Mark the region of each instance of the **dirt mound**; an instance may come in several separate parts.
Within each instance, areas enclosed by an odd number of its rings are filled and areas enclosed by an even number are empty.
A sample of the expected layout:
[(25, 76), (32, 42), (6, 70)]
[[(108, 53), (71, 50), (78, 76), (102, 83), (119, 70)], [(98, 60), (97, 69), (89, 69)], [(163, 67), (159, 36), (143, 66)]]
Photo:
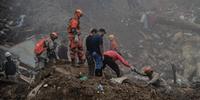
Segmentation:
[[(99, 99), (106, 100), (117, 99), (122, 100), (120, 99), (126, 100), (130, 99), (137, 100), (180, 100), (178, 99), (185, 100), (199, 100), (200, 96), (197, 91), (190, 88), (185, 88), (175, 87), (174, 86), (172, 91), (167, 93), (166, 92), (162, 92), (162, 90), (150, 87), (144, 87), (145, 84), (141, 83), (123, 84), (115, 84), (110, 81), (110, 80), (103, 78), (91, 78), (83, 81), (79, 79), (80, 73), (82, 73), (82, 75), (86, 75), (87, 71), (87, 67), (75, 68), (73, 68), (69, 66), (57, 65), (59, 66), (49, 68), (46, 70), (41, 71), (40, 77), (41, 75), (46, 78), (36, 78), (38, 79), (35, 85), (35, 86), (40, 83), (44, 81), (44, 85), (41, 88), (38, 93), (33, 99), (34, 100), (63, 100), (67, 99), (84, 100), (92, 100)], [(102, 84), (104, 89), (104, 93), (97, 93), (97, 88), (100, 83)]]
[[(151, 89), (138, 86), (135, 85), (131, 86), (127, 84), (115, 84), (106, 79), (102, 79), (94, 78), (83, 81), (81, 81), (78, 77), (80, 72), (82, 73), (86, 73), (86, 67), (84, 68), (70, 68), (68, 67), (66, 72), (71, 73), (73, 73), (69, 75), (65, 75), (64, 73), (56, 71), (56, 68), (53, 74), (44, 80), (45, 84), (49, 85), (46, 87), (42, 87), (40, 91), (34, 99), (41, 100), (48, 99), (46, 100), (69, 99), (82, 99), (86, 100), (95, 99), (112, 99), (116, 98), (121, 99), (128, 99), (130, 98), (140, 100), (147, 100), (151, 99), (155, 100), (159, 100), (162, 98), (156, 95), (158, 95), (154, 89), (154, 91)], [(100, 83), (103, 85), (104, 89), (104, 93), (97, 94), (97, 87)], [(49, 96), (44, 96), (44, 95), (48, 95)]]
[(0, 92), (0, 100), (25, 100), (26, 98), (26, 96), (29, 90), (29, 88), (28, 84), (23, 83), (19, 83), (17, 84), (12, 82), (6, 81), (4, 81), (0, 80), (0, 89), (1, 87)]
[[(84, 80), (80, 80), (80, 75), (85, 76), (87, 75), (87, 67), (84, 66), (79, 68), (74, 68), (68, 65), (59, 65), (50, 67), (44, 69), (38, 74), (34, 83), (30, 85), (23, 83), (15, 83), (4, 81), (1, 82), (0, 87), (1, 88), (0, 93), (0, 100), (3, 99), (3, 100), (7, 99), (20, 100), (27, 100), (27, 95), (30, 94), (30, 91), (42, 83), (42, 85), (39, 89), (39, 91), (33, 92), (37, 94), (30, 100), (64, 100), (68, 99), (77, 100), (94, 100), (98, 99), (103, 100), (109, 100), (113, 99), (126, 100), (130, 99), (137, 100), (193, 100), (199, 100), (200, 96), (200, 94), (198, 94), (199, 90), (195, 90), (191, 88), (184, 88), (173, 86), (172, 90), (169, 92), (162, 91), (161, 89), (153, 87), (144, 87), (145, 83), (131, 83), (130, 85), (129, 80), (122, 84), (118, 84), (112, 83), (109, 79), (103, 78), (99, 78), (95, 77)], [(103, 93), (97, 93), (97, 88), (100, 83), (103, 87)]]

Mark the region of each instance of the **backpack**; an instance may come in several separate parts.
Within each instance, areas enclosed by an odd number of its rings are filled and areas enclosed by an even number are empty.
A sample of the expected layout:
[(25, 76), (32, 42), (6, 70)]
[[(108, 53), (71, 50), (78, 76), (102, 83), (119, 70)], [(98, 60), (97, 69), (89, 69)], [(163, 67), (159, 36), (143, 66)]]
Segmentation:
[(42, 52), (46, 50), (45, 45), (45, 41), (47, 40), (46, 36), (45, 38), (43, 38), (37, 42), (34, 48), (34, 52), (36, 55), (40, 55)]

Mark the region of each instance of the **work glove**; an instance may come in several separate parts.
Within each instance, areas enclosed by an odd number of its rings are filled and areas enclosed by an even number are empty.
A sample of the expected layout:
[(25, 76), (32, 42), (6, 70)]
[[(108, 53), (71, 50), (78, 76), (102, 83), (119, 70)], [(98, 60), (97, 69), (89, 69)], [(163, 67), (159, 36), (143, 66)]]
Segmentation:
[(78, 35), (75, 35), (75, 42), (78, 42), (79, 40), (79, 39)]
[(78, 33), (76, 28), (72, 28), (71, 32), (75, 35), (78, 35)]

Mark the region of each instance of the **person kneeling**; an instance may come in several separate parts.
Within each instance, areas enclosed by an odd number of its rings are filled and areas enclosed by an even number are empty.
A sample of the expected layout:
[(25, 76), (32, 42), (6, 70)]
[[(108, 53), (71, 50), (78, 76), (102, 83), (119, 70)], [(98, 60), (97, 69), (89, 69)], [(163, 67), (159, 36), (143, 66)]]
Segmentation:
[(143, 67), (143, 72), (140, 72), (135, 69), (133, 70), (140, 75), (148, 77), (149, 81), (148, 81), (146, 86), (150, 86), (151, 85), (155, 87), (159, 88), (160, 92), (165, 92), (166, 93), (171, 91), (171, 86), (169, 86), (165, 80), (161, 78), (161, 75), (159, 73), (155, 72), (151, 66), (147, 66)]

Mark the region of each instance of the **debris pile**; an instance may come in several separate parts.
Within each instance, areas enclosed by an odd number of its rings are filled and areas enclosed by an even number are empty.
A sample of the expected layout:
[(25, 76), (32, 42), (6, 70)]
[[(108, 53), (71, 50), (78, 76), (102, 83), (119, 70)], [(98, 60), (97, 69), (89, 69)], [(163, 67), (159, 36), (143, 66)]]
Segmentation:
[[(61, 64), (54, 66), (50, 66), (42, 70), (37, 75), (34, 82), (30, 81), (25, 76), (21, 76), (18, 83), (15, 83), (0, 79), (0, 99), (27, 100), (47, 100), (74, 99), (104, 99), (108, 100), (113, 99), (125, 99), (148, 100), (199, 100), (200, 96), (199, 92), (200, 70), (200, 51), (199, 53), (200, 45), (199, 46), (200, 38), (199, 32), (200, 28), (199, 22), (200, 14), (199, 5), (199, 0), (155, 0), (140, 2), (137, 0), (128, 0), (128, 4), (125, 0), (93, 1), (87, 0), (85, 1), (69, 1), (65, 0), (55, 1), (51, 0), (41, 1), (29, 0), (31, 1), (21, 0), (2, 0), (0, 6), (1, 13), (0, 20), (0, 44), (10, 44), (6, 42), (13, 42), (25, 40), (26, 35), (32, 35), (36, 33), (47, 33), (51, 31), (60, 30), (65, 34), (66, 27), (63, 27), (66, 20), (73, 7), (80, 5), (85, 11), (85, 16), (83, 20), (84, 25), (82, 25), (84, 32), (88, 32), (90, 27), (104, 27), (112, 30), (119, 39), (123, 55), (139, 69), (143, 66), (148, 65), (153, 66), (155, 70), (161, 73), (163, 78), (169, 83), (172, 83), (173, 77), (176, 81), (177, 85), (172, 85), (172, 91), (168, 92), (159, 88), (151, 87), (145, 87), (145, 82), (131, 82), (126, 80), (123, 84), (114, 83), (110, 80), (109, 71), (106, 71), (105, 77), (101, 79), (87, 77), (87, 66), (82, 66), (79, 68), (74, 68), (65, 64)], [(20, 60), (22, 60), (29, 65), (34, 65), (34, 55), (29, 46), (33, 47), (34, 41), (28, 40), (14, 47), (12, 51), (20, 55)], [(150, 27), (146, 27), (140, 20), (143, 15), (150, 14), (153, 21), (152, 20)], [(14, 7), (23, 8), (19, 14)], [(27, 76), (31, 76), (30, 73), (33, 74), (30, 69), (25, 69), (29, 71)], [(92, 6), (88, 7), (87, 2), (90, 2)], [(137, 1), (137, 5), (132, 1)], [(13, 16), (9, 16), (11, 11)], [(3, 52), (1, 49), (0, 53)], [(173, 68), (174, 74), (172, 71)]]
[(4, 41), (6, 41), (8, 37), (7, 38), (8, 34), (10, 34), (11, 31), (10, 26), (13, 22), (11, 21), (9, 21), (9, 15), (6, 14), (10, 13), (9, 10), (8, 1), (4, 0), (2, 0), (0, 6), (0, 12), (1, 10), (0, 15), (1, 15), (0, 20), (0, 44), (4, 43)]
[[(81, 68), (72, 68), (71, 66), (67, 65), (58, 65), (55, 67), (50, 67), (47, 69), (42, 70), (40, 74), (37, 77), (35, 83), (34, 83), (29, 86), (29, 85), (24, 83), (18, 84), (6, 84), (8, 83), (1, 84), (1, 88), (0, 92), (1, 96), (1, 99), (15, 99), (42, 100), (48, 100), (71, 99), (79, 99), (83, 100), (88, 99), (103, 99), (108, 100), (117, 98), (120, 99), (126, 99), (149, 100), (179, 100), (177, 99), (186, 100), (198, 100), (200, 97), (198, 88), (197, 90), (188, 87), (187, 88), (183, 88), (174, 86), (172, 91), (170, 93), (164, 92), (159, 92), (163, 90), (161, 90), (151, 87), (144, 87), (145, 83), (129, 83), (128, 81), (123, 83), (124, 84), (119, 84), (111, 82), (109, 79), (104, 79), (104, 78), (100, 80), (96, 78), (92, 78), (85, 80), (80, 80), (79, 76), (80, 72), (84, 74), (86, 74), (87, 69), (85, 66), (81, 66)], [(103, 92), (98, 92), (98, 87), (100, 83), (103, 89)]]

